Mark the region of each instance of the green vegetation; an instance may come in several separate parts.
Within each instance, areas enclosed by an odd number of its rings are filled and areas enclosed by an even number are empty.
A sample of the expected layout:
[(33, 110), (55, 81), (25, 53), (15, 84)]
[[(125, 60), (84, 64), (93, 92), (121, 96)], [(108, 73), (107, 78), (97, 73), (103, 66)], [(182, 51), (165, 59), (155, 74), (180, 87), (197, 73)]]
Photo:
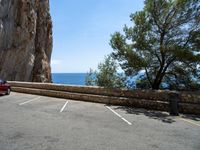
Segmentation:
[(94, 85), (106, 87), (111, 88), (122, 88), (126, 87), (126, 82), (127, 78), (121, 74), (117, 72), (118, 68), (118, 64), (117, 63), (111, 56), (107, 56), (104, 61), (104, 62), (99, 64), (98, 67), (98, 69), (94, 71), (91, 68), (90, 70), (86, 77), (86, 85), (89, 85), (94, 86)]
[[(145, 6), (143, 10), (130, 15), (130, 17), (134, 27), (129, 27), (125, 25), (123, 29), (123, 33), (116, 32), (111, 36), (110, 44), (113, 49), (113, 53), (105, 59), (104, 63), (100, 63), (97, 71), (90, 70), (86, 79), (86, 85), (95, 85), (107, 87), (123, 87), (130, 88), (127, 84), (128, 78), (136, 76), (136, 80), (135, 84), (131, 84), (131, 88), (151, 89), (161, 89), (166, 88), (176, 90), (182, 89), (187, 90), (196, 89), (200, 89), (200, 4), (199, 0), (145, 0)], [(126, 77), (117, 73), (118, 64), (124, 72)]]
[(144, 9), (130, 16), (134, 27), (129, 27), (125, 26), (123, 30), (123, 34), (117, 32), (113, 34), (110, 43), (114, 51), (112, 55), (115, 59), (119, 61), (120, 65), (125, 72), (127, 76), (132, 76), (137, 75), (139, 71), (144, 70), (145, 74), (138, 79), (137, 86), (145, 88), (159, 89), (163, 87), (163, 84), (171, 89), (186, 89), (199, 88), (200, 78), (200, 52), (200, 4), (199, 0), (146, 0)]

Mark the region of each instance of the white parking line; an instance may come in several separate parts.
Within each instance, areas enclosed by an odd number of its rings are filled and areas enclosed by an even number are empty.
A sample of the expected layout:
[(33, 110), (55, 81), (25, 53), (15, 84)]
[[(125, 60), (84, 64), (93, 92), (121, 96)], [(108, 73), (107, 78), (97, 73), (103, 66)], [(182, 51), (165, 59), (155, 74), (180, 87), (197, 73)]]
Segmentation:
[(108, 106), (105, 107), (107, 108), (120, 118), (127, 123), (129, 124), (127, 125), (132, 125), (132, 123), (131, 123), (124, 118), (119, 114), (112, 109)]
[(19, 105), (23, 105), (33, 101), (35, 101), (41, 98), (42, 97), (38, 97), (34, 98), (30, 100), (20, 103)]
[(69, 101), (66, 101), (66, 102), (61, 109), (60, 112), (63, 112)]

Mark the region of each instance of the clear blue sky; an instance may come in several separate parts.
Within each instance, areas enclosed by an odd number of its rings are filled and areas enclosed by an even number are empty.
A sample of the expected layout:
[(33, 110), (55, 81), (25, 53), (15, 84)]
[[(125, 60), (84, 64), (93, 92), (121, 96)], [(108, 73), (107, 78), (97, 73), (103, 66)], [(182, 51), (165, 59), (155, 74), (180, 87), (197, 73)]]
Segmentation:
[(53, 73), (74, 73), (87, 72), (91, 68), (96, 69), (99, 62), (100, 62), (104, 59), (104, 56), (111, 53), (112, 49), (109, 44), (110, 39), (112, 34), (116, 31), (121, 31), (124, 25), (124, 24), (131, 25), (130, 18), (129, 19), (130, 14), (139, 10), (142, 10), (143, 6), (143, 0), (58, 0), (50, 0), (50, 6), (51, 14), (53, 22), (53, 36), (54, 40), (53, 45), (52, 61), (51, 65)]

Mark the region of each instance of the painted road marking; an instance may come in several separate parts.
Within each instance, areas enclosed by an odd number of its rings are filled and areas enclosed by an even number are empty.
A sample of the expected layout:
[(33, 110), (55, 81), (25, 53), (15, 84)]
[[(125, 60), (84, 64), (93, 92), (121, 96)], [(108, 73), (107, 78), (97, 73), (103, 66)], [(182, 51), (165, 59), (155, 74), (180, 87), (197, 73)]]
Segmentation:
[(35, 98), (34, 98), (30, 100), (20, 103), (19, 105), (23, 105), (37, 100), (41, 98), (42, 97), (37, 97)]
[(69, 101), (66, 101), (62, 108), (61, 108), (60, 112), (62, 113), (67, 105)]
[(107, 108), (120, 118), (127, 123), (129, 124), (127, 125), (132, 125), (132, 123), (131, 123), (127, 120), (124, 118), (119, 114), (112, 109), (108, 106), (105, 107)]
[(181, 120), (186, 122), (200, 127), (200, 124), (198, 124), (190, 120), (182, 118), (178, 118)]

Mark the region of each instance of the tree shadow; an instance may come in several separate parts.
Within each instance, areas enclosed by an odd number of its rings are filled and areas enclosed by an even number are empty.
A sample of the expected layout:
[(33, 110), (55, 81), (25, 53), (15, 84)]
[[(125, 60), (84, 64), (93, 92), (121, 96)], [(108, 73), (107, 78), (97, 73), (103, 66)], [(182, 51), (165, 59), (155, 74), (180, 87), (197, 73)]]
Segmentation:
[(141, 108), (136, 108), (124, 106), (118, 106), (113, 108), (114, 110), (118, 110), (117, 109), (125, 111), (127, 114), (142, 115), (144, 115), (151, 119), (153, 119), (161, 121), (165, 123), (171, 123), (176, 122), (175, 118), (172, 116), (171, 116), (166, 112), (157, 111), (153, 110), (149, 110)]
[(195, 121), (200, 121), (200, 115), (196, 115), (188, 114), (182, 114), (181, 117), (187, 119), (189, 119)]

